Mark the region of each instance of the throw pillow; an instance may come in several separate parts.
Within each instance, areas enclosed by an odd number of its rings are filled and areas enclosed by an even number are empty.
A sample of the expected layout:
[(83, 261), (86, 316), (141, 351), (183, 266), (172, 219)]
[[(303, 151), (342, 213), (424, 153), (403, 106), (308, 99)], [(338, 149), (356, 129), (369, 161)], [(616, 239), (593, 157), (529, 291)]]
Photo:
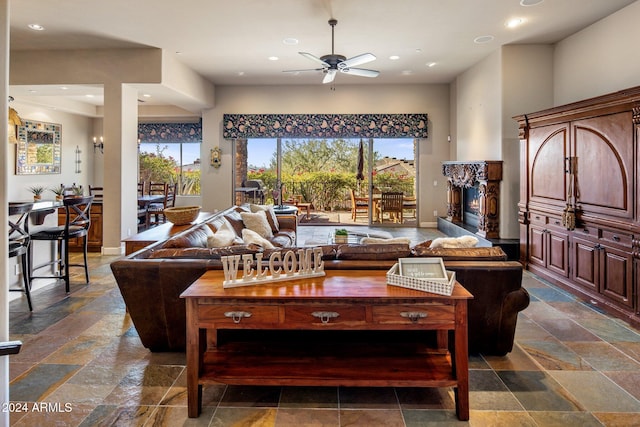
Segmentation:
[(222, 225), (212, 236), (208, 237), (207, 244), (208, 248), (218, 248), (233, 245), (238, 237), (233, 227), (226, 221)]
[(275, 247), (270, 241), (266, 239), (261, 236), (256, 232), (246, 227), (242, 232), (242, 238), (245, 244), (252, 244), (260, 246), (265, 249), (274, 249)]
[(478, 239), (473, 236), (463, 236), (455, 238), (451, 237), (435, 238), (431, 243), (430, 248), (469, 248), (474, 247), (478, 244)]
[(275, 213), (273, 205), (264, 205), (250, 204), (249, 206), (252, 213), (256, 213), (260, 211), (265, 211), (267, 220), (271, 227), (273, 235), (274, 234), (278, 233), (279, 229), (279, 225), (277, 217)]
[(267, 220), (265, 211), (261, 211), (256, 213), (250, 213), (244, 212), (240, 213), (243, 222), (245, 227), (259, 234), (261, 237), (269, 239), (274, 236), (270, 225)]
[(410, 244), (410, 239), (405, 237), (387, 238), (364, 237), (360, 240), (360, 244), (366, 245), (369, 244)]

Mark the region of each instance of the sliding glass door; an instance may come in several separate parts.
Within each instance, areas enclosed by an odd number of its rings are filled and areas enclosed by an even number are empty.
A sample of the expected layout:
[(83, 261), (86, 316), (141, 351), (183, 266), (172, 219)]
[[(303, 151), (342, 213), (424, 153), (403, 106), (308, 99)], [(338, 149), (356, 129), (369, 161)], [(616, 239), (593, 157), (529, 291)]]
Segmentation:
[[(264, 192), (264, 203), (311, 204), (311, 214), (301, 219), (301, 224), (361, 224), (407, 225), (416, 223), (416, 170), (414, 158), (414, 141), (410, 139), (377, 140), (367, 139), (259, 139), (237, 140), (236, 145), (236, 202), (246, 201), (251, 189), (246, 186), (247, 181), (258, 181)], [(402, 192), (408, 209), (403, 208), (402, 215), (395, 215), (392, 222), (389, 213), (380, 210), (382, 193)]]

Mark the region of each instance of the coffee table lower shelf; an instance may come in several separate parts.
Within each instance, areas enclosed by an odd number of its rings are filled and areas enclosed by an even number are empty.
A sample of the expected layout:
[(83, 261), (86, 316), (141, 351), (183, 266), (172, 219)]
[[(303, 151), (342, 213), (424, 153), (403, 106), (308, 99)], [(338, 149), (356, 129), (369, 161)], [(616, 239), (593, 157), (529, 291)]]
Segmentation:
[(380, 387), (457, 387), (458, 382), (453, 374), (450, 353), (425, 347), (416, 349), (416, 344), (394, 344), (386, 346), (364, 346), (360, 343), (349, 345), (342, 343), (337, 345), (329, 344), (307, 346), (300, 348), (295, 344), (285, 344), (279, 342), (275, 344), (267, 343), (238, 343), (222, 346), (216, 350), (204, 352), (203, 369), (198, 382), (202, 385), (221, 383), (239, 385), (308, 386), (357, 386)]

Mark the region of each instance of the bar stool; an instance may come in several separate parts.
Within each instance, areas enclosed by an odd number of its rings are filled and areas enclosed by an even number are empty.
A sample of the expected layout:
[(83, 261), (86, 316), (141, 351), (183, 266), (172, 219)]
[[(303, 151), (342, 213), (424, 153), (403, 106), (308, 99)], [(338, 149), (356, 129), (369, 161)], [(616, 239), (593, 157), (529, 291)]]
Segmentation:
[(9, 204), (9, 217), (15, 216), (19, 217), (13, 221), (9, 218), (9, 257), (20, 257), (24, 285), (24, 289), (8, 289), (12, 291), (24, 292), (27, 299), (29, 310), (33, 311), (30, 291), (31, 287), (30, 274), (28, 266), (28, 254), (31, 240), (28, 231), (28, 219), (34, 203), (22, 203), (20, 204)]
[[(88, 196), (84, 197), (68, 197), (62, 200), (65, 211), (65, 224), (36, 231), (30, 235), (32, 241), (36, 240), (45, 241), (57, 241), (57, 252), (54, 256), (54, 260), (35, 267), (33, 267), (33, 246), (32, 244), (29, 253), (29, 264), (31, 267), (30, 281), (34, 279), (49, 278), (64, 279), (66, 292), (70, 293), (70, 282), (69, 267), (84, 267), (86, 283), (89, 283), (89, 277), (87, 257), (88, 237), (88, 233), (91, 223), (90, 211), (94, 196)], [(84, 264), (69, 264), (69, 240), (75, 238), (83, 238), (83, 250)], [(34, 276), (32, 272), (49, 265), (58, 265), (58, 274), (51, 276)]]

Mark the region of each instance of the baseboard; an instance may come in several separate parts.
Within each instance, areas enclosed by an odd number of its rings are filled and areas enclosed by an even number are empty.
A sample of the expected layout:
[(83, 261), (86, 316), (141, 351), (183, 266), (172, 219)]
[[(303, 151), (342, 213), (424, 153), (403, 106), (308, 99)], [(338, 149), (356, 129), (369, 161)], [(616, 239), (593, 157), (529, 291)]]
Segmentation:
[(120, 256), (125, 254), (125, 247), (122, 243), (122, 245), (118, 247), (105, 247), (103, 246), (101, 251), (102, 255), (113, 256)]

